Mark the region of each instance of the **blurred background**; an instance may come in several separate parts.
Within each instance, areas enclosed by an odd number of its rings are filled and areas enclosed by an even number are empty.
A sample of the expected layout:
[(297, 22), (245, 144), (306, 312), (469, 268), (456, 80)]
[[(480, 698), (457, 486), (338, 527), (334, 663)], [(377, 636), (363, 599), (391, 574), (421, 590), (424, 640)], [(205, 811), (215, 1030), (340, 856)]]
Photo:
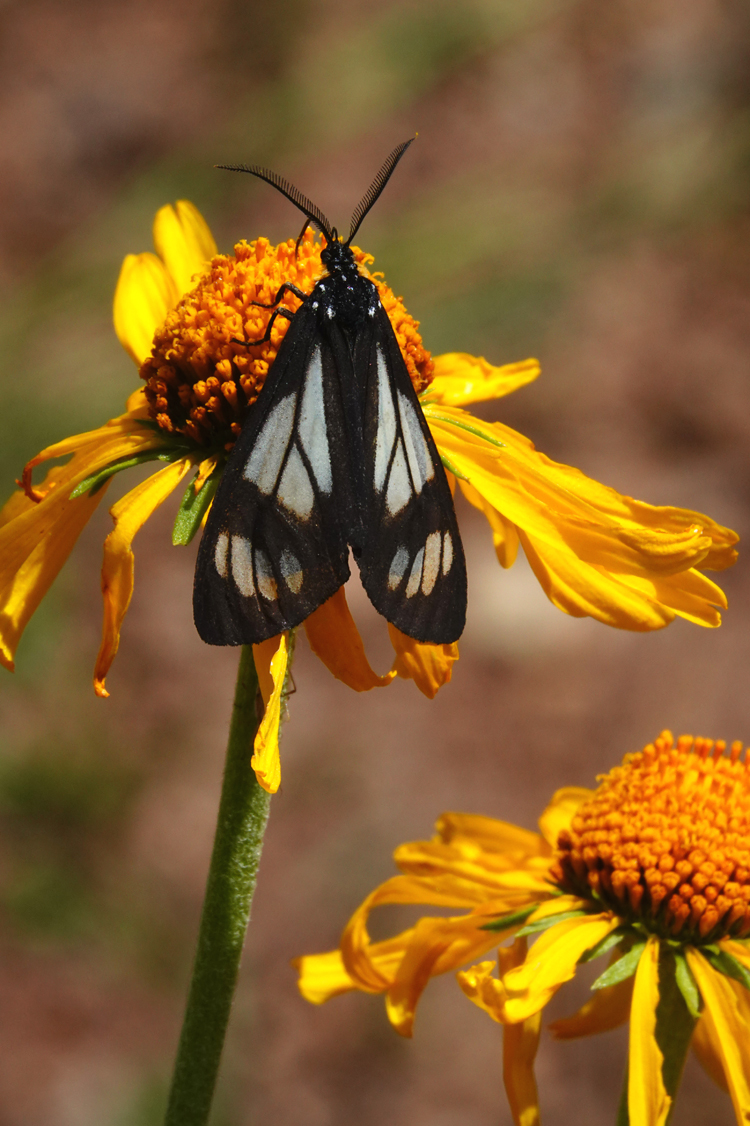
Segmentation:
[[(212, 170), (217, 161), (252, 161), (277, 168), (343, 226), (389, 149), (418, 130), (419, 136), (360, 235), (416, 318), (431, 351), (466, 350), (498, 363), (539, 356), (542, 379), (483, 412), (522, 430), (546, 453), (641, 499), (696, 508), (745, 534), (748, 523), (750, 304), (750, 10), (742, 0), (286, 0), (284, 6), (248, 0), (6, 0), (0, 11), (0, 332), (3, 375), (0, 458), (5, 491), (39, 447), (117, 414), (138, 377), (111, 330), (111, 296), (123, 254), (149, 249), (152, 214), (165, 202), (189, 197), (204, 211), (225, 251), (241, 237), (297, 235), (299, 215), (267, 186)], [(218, 1126), (380, 1126), (484, 1126), (510, 1122), (501, 1087), (500, 1030), (463, 998), (451, 976), (430, 984), (410, 1042), (390, 1030), (381, 998), (354, 994), (315, 1009), (299, 999), (290, 957), (331, 947), (361, 897), (393, 871), (390, 854), (399, 842), (427, 837), (444, 808), (507, 817), (530, 828), (556, 786), (585, 784), (665, 728), (730, 739), (750, 739), (750, 584), (746, 562), (720, 577), (731, 604), (720, 631), (677, 622), (657, 635), (632, 635), (563, 615), (548, 603), (523, 560), (501, 573), (485, 524), (460, 505), (470, 572), (469, 620), (452, 683), (431, 703), (406, 682), (359, 697), (331, 678), (300, 641), (283, 751), (283, 788), (275, 799), (213, 1122)], [(99, 561), (110, 519), (103, 505), (22, 640), (15, 676), (0, 672), (0, 1126), (159, 1126), (180, 1022), (213, 830), (237, 652), (205, 647), (194, 632), (190, 604), (194, 550), (168, 546), (177, 497), (136, 538), (136, 590), (105, 701), (95, 698), (90, 682), (100, 629)], [(626, 1038), (624, 1030), (589, 1041), (542, 1045), (538, 1066), (545, 1122), (609, 1126), (616, 1116)], [(729, 1100), (690, 1063), (674, 1126), (733, 1123)], [(356, 591), (351, 598), (373, 663), (383, 672), (391, 661), (384, 625)], [(586, 995), (585, 982), (562, 990), (550, 1012), (570, 1014)], [(383, 912), (377, 935), (404, 921)], [(111, 501), (138, 479), (118, 477)]]

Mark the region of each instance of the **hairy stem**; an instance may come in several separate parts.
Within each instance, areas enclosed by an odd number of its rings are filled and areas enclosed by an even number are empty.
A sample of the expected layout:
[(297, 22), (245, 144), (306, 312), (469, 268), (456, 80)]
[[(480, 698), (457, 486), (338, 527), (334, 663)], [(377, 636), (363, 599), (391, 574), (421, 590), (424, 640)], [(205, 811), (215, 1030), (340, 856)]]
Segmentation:
[(251, 646), (243, 646), (240, 657), (218, 817), (193, 971), (164, 1126), (205, 1126), (209, 1116), (255, 888), (264, 834), (269, 813), (270, 795), (261, 788), (250, 765), (254, 735), (257, 729), (256, 700), (258, 681)]

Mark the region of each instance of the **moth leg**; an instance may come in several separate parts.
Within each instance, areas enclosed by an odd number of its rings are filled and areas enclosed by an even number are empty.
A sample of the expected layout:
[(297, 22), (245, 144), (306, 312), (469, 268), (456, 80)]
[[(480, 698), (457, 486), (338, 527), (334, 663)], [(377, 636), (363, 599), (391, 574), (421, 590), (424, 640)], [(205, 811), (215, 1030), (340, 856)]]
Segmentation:
[(258, 302), (252, 302), (251, 304), (256, 307), (267, 308), (275, 308), (279, 303), (283, 295), (286, 291), (290, 291), (301, 300), (305, 300), (309, 295), (305, 293), (292, 283), (283, 283), (277, 292), (274, 299), (271, 304), (266, 304)]
[(276, 309), (269, 320), (267, 328), (263, 337), (252, 341), (240, 340), (236, 338), (230, 338), (231, 342), (247, 347), (261, 344), (269, 341), (273, 325), (278, 316), (283, 316), (292, 321), (295, 315), (291, 310), (282, 307)]

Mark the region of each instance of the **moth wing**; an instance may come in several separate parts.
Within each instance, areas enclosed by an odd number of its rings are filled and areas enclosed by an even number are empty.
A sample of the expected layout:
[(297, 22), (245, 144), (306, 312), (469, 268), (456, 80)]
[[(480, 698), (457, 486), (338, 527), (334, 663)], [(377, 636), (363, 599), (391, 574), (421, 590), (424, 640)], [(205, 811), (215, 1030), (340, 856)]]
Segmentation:
[(229, 645), (256, 643), (299, 624), (338, 589), (349, 576), (346, 527), (353, 505), (339, 379), (330, 342), (320, 331), (315, 313), (304, 304), (292, 320), (265, 384), (231, 452), (204, 531), (197, 558), (194, 587), (194, 620), (201, 638), (210, 644)]
[(420, 641), (438, 644), (455, 642), (464, 630), (467, 598), (466, 566), (452, 497), (439, 454), (417, 398), (388, 316), (381, 305), (370, 324), (359, 336), (354, 358), (354, 371), (364, 387), (365, 513), (364, 544), (359, 563), (363, 585), (377, 611), (404, 633)]

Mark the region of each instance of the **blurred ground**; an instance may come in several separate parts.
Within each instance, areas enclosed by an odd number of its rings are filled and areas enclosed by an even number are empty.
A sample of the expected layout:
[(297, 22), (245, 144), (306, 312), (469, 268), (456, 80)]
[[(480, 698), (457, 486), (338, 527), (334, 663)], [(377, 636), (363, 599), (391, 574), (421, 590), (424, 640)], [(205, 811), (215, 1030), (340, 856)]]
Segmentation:
[[(551, 454), (643, 500), (696, 507), (745, 534), (748, 524), (750, 301), (750, 14), (741, 0), (583, 0), (412, 0), (400, 3), (250, 3), (12, 0), (1, 7), (0, 334), (4, 364), (1, 463), (6, 487), (40, 446), (118, 413), (136, 375), (110, 330), (110, 299), (123, 253), (149, 248), (151, 215), (163, 202), (189, 196), (206, 212), (224, 249), (239, 237), (296, 235), (298, 218), (270, 189), (210, 169), (217, 160), (255, 160), (286, 173), (328, 213), (345, 220), (387, 151), (417, 129), (419, 137), (363, 231), (362, 241), (417, 317), (432, 351), (467, 349), (498, 363), (539, 354), (544, 376), (492, 410)], [(523, 561), (501, 574), (485, 527), (461, 508), (470, 570), (470, 615), (453, 681), (432, 704), (405, 683), (358, 698), (330, 677), (301, 642), (283, 754), (284, 785), (275, 802), (214, 1124), (480, 1126), (510, 1121), (501, 1091), (499, 1031), (445, 978), (427, 989), (411, 1043), (389, 1030), (380, 998), (352, 995), (315, 1010), (298, 998), (290, 957), (331, 947), (359, 899), (392, 871), (389, 855), (398, 842), (425, 837), (443, 808), (503, 816), (530, 827), (557, 785), (583, 784), (666, 727), (728, 739), (749, 737), (750, 584), (745, 562), (721, 579), (731, 602), (723, 627), (710, 633), (679, 621), (658, 635), (634, 636), (563, 616), (548, 604)], [(100, 626), (98, 570), (108, 514), (100, 512), (25, 636), (15, 677), (3, 673), (0, 779), (0, 1126), (157, 1126), (180, 1021), (215, 814), (236, 653), (206, 649), (194, 633), (189, 605), (194, 551), (168, 547), (173, 510), (161, 512), (137, 537), (137, 588), (105, 703), (89, 687)], [(538, 1068), (546, 1122), (609, 1126), (620, 1094), (624, 1032), (583, 1043), (543, 1044)], [(674, 1119), (675, 1126), (733, 1122), (729, 1101), (691, 1066)], [(381, 669), (390, 662), (383, 624), (354, 596), (368, 650)], [(578, 984), (557, 997), (554, 1013), (571, 1012), (586, 992)]]

